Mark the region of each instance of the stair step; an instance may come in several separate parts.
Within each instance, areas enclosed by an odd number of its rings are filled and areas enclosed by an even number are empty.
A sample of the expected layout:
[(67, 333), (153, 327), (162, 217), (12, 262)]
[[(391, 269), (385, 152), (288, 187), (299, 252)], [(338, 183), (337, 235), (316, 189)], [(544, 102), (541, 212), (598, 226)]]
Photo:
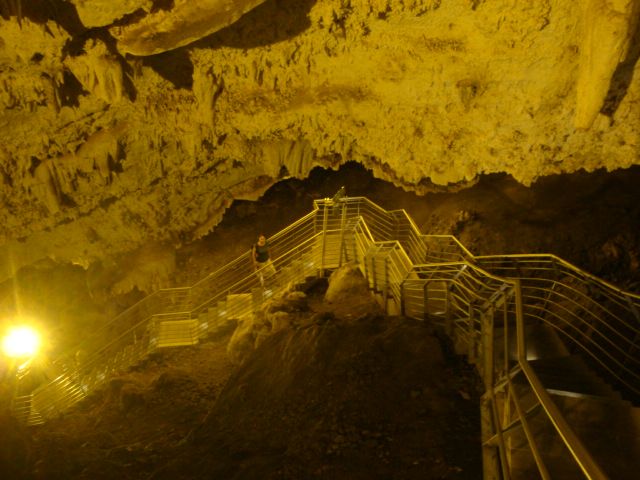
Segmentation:
[[(637, 478), (637, 473), (640, 469), (640, 409), (633, 407), (627, 402), (614, 397), (596, 396), (592, 394), (568, 392), (564, 389), (550, 390), (552, 399), (560, 411), (562, 416), (596, 462), (612, 480)], [(534, 412), (527, 420), (543, 456), (554, 479), (584, 478), (584, 476), (576, 476), (565, 469), (575, 463), (544, 411), (541, 407)], [(547, 359), (543, 362), (533, 361), (534, 367), (543, 384), (549, 384), (549, 378), (556, 379), (561, 375), (548, 375), (544, 372), (554, 370), (569, 375), (573, 373), (583, 378), (585, 365), (579, 357), (570, 357), (563, 359)], [(520, 372), (512, 379), (518, 387), (521, 406), (527, 410), (538, 404), (537, 398), (529, 388), (524, 374)], [(535, 466), (530, 459), (516, 462), (512, 478), (539, 478), (534, 472)], [(511, 441), (515, 448), (526, 445), (522, 432), (517, 431)], [(570, 461), (563, 466), (562, 457)], [(591, 379), (597, 378), (587, 370)]]
[[(561, 453), (557, 451), (549, 452), (548, 444), (546, 449), (541, 449), (540, 453), (547, 468), (553, 479), (571, 480), (584, 480), (585, 476), (567, 451), (559, 445), (551, 448), (551, 450), (555, 450), (562, 449)], [(510, 460), (512, 468), (511, 472), (511, 478), (525, 480), (538, 479), (542, 479), (530, 449), (523, 444), (520, 448), (510, 450)]]
[(612, 400), (605, 402), (588, 397), (554, 396), (554, 401), (561, 411), (564, 418), (603, 470), (608, 474), (610, 479), (628, 479), (637, 478), (640, 470), (640, 409), (630, 406), (629, 402)]
[[(531, 324), (525, 326), (526, 352), (526, 358), (531, 361), (544, 358), (556, 358), (570, 355), (568, 350), (556, 332), (553, 328), (544, 324)], [(517, 341), (515, 324), (508, 329), (508, 334), (509, 358), (513, 360), (517, 359)], [(502, 358), (504, 347), (504, 328), (500, 327), (495, 327), (494, 342), (497, 358)]]
[(243, 293), (241, 294), (228, 294), (226, 302), (227, 311), (226, 316), (230, 319), (239, 319), (251, 314), (253, 310), (253, 302), (252, 293)]
[(197, 320), (187, 319), (189, 320), (173, 320), (160, 322), (158, 328), (158, 347), (169, 347), (193, 345), (198, 343), (198, 327)]
[(528, 361), (546, 389), (555, 395), (565, 395), (579, 397), (584, 396), (601, 397), (619, 400), (620, 396), (591, 370), (580, 356), (573, 355), (569, 356), (538, 359)]

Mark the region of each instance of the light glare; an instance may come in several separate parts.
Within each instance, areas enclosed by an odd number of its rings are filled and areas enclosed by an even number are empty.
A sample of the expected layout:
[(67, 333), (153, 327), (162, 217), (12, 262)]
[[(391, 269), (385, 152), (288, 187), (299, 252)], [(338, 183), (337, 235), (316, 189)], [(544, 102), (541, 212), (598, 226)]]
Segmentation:
[(23, 326), (11, 329), (5, 337), (3, 343), (3, 349), (6, 355), (10, 357), (27, 357), (32, 356), (36, 353), (40, 343), (38, 333), (30, 327)]

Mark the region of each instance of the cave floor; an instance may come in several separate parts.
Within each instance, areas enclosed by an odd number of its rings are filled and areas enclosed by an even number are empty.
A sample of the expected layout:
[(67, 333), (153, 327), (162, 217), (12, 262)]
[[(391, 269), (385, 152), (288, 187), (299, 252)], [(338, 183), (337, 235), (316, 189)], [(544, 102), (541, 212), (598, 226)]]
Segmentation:
[(324, 301), (322, 280), (293, 301), (281, 300), (269, 310), (288, 317), (287, 326), (268, 336), (256, 349), (244, 350), (242, 363), (226, 352), (231, 330), (222, 331), (197, 346), (161, 350), (127, 373), (111, 380), (107, 387), (93, 394), (70, 412), (32, 431), (30, 472), (24, 478), (69, 479), (188, 479), (211, 478), (238, 479), (390, 479), (478, 479), (481, 475), (479, 416), (479, 381), (473, 369), (460, 358), (448, 353), (448, 348), (425, 323), (385, 316), (368, 292), (350, 293), (331, 303)]

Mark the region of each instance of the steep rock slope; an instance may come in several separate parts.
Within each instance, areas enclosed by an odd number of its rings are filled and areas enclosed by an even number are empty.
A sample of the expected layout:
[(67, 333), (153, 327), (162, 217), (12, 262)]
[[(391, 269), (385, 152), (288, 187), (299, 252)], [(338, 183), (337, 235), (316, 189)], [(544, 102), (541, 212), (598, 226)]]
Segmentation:
[(12, 478), (82, 479), (87, 478), (114, 479), (303, 479), (420, 479), (424, 478), (477, 479), (481, 468), (479, 401), (480, 381), (471, 366), (449, 352), (427, 324), (379, 314), (377, 302), (364, 290), (344, 292), (329, 305), (322, 300), (322, 285), (314, 285), (307, 295), (296, 292), (295, 301), (284, 299), (273, 303), (268, 316), (240, 365), (232, 365), (224, 349), (230, 335), (218, 334), (193, 347), (162, 350), (140, 365), (123, 374), (64, 415), (27, 434), (0, 422), (0, 428), (12, 434), (14, 461), (0, 457), (0, 473), (13, 473)]

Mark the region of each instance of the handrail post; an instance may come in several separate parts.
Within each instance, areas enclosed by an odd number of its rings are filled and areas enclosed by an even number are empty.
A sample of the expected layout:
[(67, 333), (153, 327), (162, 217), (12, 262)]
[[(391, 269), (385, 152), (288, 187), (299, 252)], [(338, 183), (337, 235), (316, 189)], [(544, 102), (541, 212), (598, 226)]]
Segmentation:
[(516, 305), (516, 327), (517, 349), (517, 357), (519, 362), (526, 361), (526, 347), (524, 327), (524, 315), (521, 285), (520, 279), (514, 279), (514, 290)]
[(474, 318), (473, 306), (469, 302), (468, 325), (468, 360), (471, 364), (475, 363), (476, 357), (475, 352), (476, 348), (475, 341)]
[(363, 258), (364, 272), (364, 276), (367, 282), (367, 285), (368, 289), (372, 289), (371, 273), (368, 264), (367, 251), (363, 249)]
[[(506, 450), (503, 435), (498, 420), (498, 412), (496, 404), (496, 400), (493, 388), (491, 388), (480, 398), (482, 453), (483, 480), (510, 480), (509, 462), (506, 457)], [(489, 440), (495, 437), (497, 440), (497, 446)]]
[(371, 255), (371, 266), (372, 284), (373, 290), (376, 294), (377, 293), (379, 292), (378, 285), (378, 279), (377, 275), (378, 275), (376, 263), (376, 254)]
[[(502, 365), (504, 374), (510, 371), (509, 338), (509, 318), (508, 303), (510, 300), (505, 293), (505, 299), (503, 305), (503, 360), (502, 358), (503, 365)], [(510, 296), (513, 292), (510, 292), (509, 295)]]
[(517, 356), (520, 366), (539, 401), (542, 405), (551, 421), (579, 466), (587, 478), (591, 480), (604, 480), (608, 478), (586, 449), (569, 425), (543, 385), (538, 378), (526, 358), (526, 348), (524, 328), (524, 320), (522, 294), (520, 280), (513, 278), (516, 303)]
[(453, 319), (451, 313), (451, 294), (450, 289), (452, 285), (447, 285), (447, 282), (445, 280), (445, 330), (447, 334), (450, 338), (453, 338), (454, 330)]
[(536, 464), (538, 471), (542, 480), (551, 480), (552, 478), (549, 473), (535, 438), (534, 432), (530, 426), (521, 404), (518, 394), (512, 384), (511, 379), (507, 377), (508, 388), (511, 393), (511, 397), (526, 438), (532, 455)]
[(494, 312), (495, 312), (493, 304), (483, 314), (481, 318), (481, 331), (483, 347), (482, 348), (482, 353), (483, 377), (486, 391), (493, 390), (494, 378)]
[(360, 217), (354, 226), (353, 231), (353, 256), (354, 260), (353, 260), (356, 264), (360, 264), (358, 253), (358, 239), (359, 231), (361, 218)]
[(320, 263), (319, 276), (322, 277), (324, 276), (324, 266), (326, 247), (326, 236), (328, 220), (328, 209), (327, 207), (328, 199), (325, 199), (324, 206), (323, 217), (322, 238), (322, 242)]
[(424, 304), (423, 312), (425, 323), (428, 319), (429, 312), (428, 303), (428, 289), (430, 280), (425, 280), (424, 284), (423, 285), (423, 306)]
[(343, 253), (344, 245), (344, 241), (346, 222), (346, 218), (347, 206), (346, 202), (339, 200), (342, 204), (341, 213), (341, 224), (340, 228), (341, 230), (339, 246), (339, 259), (338, 266), (341, 267), (342, 265)]
[(387, 313), (388, 307), (389, 283), (389, 256), (384, 256), (384, 279), (385, 283), (383, 297), (384, 303), (385, 313)]
[(405, 296), (405, 284), (407, 277), (405, 277), (402, 281), (400, 285), (400, 315), (404, 317), (406, 315)]

